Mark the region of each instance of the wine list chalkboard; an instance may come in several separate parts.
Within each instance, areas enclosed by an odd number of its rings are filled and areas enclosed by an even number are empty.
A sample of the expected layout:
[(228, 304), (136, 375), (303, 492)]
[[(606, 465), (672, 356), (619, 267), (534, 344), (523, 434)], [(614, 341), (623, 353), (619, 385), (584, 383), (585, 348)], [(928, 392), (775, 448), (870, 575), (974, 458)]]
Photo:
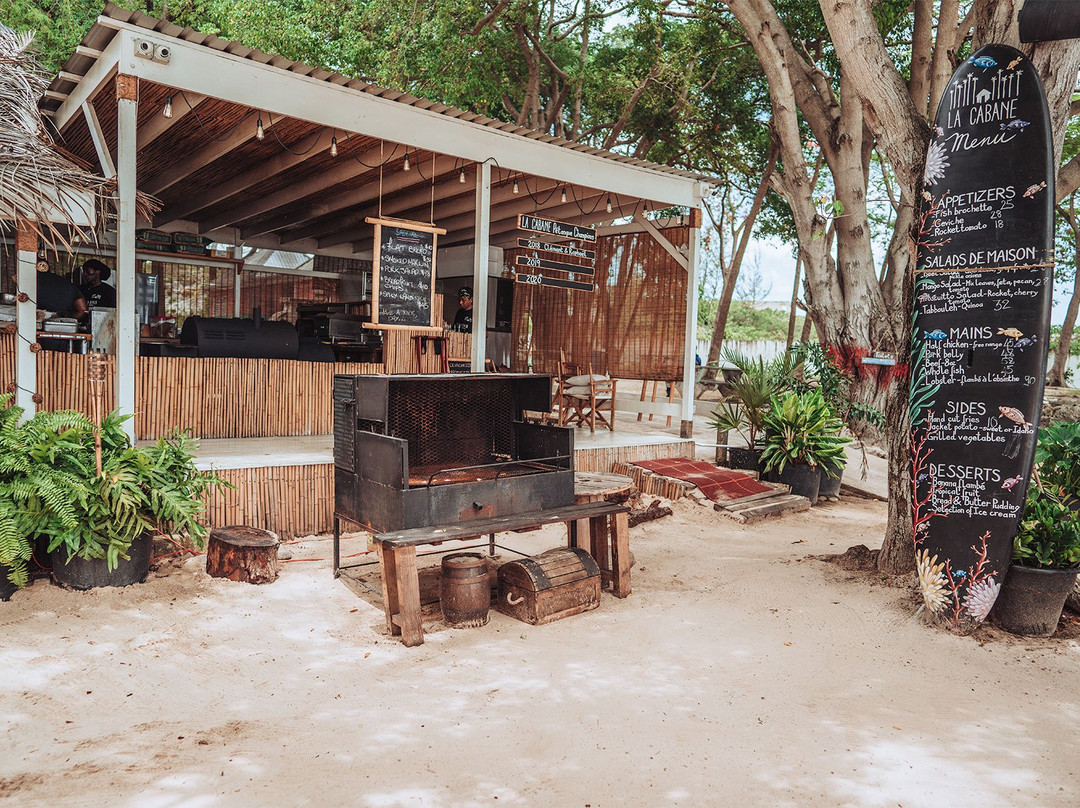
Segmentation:
[(1034, 66), (1018, 51), (1005, 45), (988, 45), (957, 68), (943, 96), (934, 124), (924, 174), (918, 233), (910, 366), (910, 397), (914, 539), (919, 578), (925, 604), (931, 612), (961, 629), (984, 621), (1007, 571), (1031, 473), (1044, 383), (1052, 295), (1054, 170), (1046, 96)]
[(446, 231), (426, 224), (384, 219), (370, 218), (366, 220), (375, 226), (374, 242), (375, 246), (373, 276), (372, 324), (386, 328), (434, 328), (434, 282), (437, 236)]

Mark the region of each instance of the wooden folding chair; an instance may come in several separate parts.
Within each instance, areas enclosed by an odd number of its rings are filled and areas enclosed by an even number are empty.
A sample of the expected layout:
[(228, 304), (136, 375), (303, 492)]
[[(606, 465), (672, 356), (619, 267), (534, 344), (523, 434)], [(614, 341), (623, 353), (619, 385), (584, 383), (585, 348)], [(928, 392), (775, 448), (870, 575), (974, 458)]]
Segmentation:
[(613, 431), (614, 425), (616, 380), (593, 373), (590, 365), (582, 366), (566, 362), (564, 355), (559, 362), (556, 380), (555, 405), (558, 409), (558, 424), (563, 425), (589, 426), (591, 432), (595, 432), (597, 422)]

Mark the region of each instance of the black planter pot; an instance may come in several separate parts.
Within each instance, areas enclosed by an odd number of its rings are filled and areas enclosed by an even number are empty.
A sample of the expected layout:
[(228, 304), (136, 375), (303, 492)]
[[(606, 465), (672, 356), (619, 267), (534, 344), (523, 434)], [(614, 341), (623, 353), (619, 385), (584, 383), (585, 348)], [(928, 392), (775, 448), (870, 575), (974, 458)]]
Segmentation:
[(799, 463), (789, 464), (774, 478), (779, 482), (790, 486), (792, 494), (803, 496), (809, 499), (812, 505), (816, 504), (819, 494), (819, 489), (821, 478), (821, 467)]
[[(822, 463), (818, 497), (822, 498), (835, 499), (839, 498), (840, 491), (844, 466), (830, 466), (826, 463)], [(835, 475), (831, 477), (830, 472)]]
[(61, 546), (50, 554), (53, 575), (56, 582), (71, 589), (84, 590), (99, 587), (121, 587), (143, 582), (148, 575), (151, 555), (152, 539), (151, 534), (146, 534), (132, 542), (128, 552), (129, 560), (120, 559), (116, 569), (109, 571), (106, 559), (87, 560), (74, 556), (67, 562), (67, 550)]
[(1009, 632), (1025, 636), (1049, 637), (1055, 632), (1067, 597), (1075, 585), (1078, 570), (1042, 569), (1011, 565), (993, 607), (991, 614), (996, 625)]
[(728, 459), (729, 467), (733, 469), (747, 470), (761, 473), (761, 467), (760, 460), (764, 450), (763, 448), (728, 448)]
[(4, 564), (0, 564), (0, 601), (7, 602), (18, 588), (8, 580), (8, 576), (10, 572), (10, 568)]

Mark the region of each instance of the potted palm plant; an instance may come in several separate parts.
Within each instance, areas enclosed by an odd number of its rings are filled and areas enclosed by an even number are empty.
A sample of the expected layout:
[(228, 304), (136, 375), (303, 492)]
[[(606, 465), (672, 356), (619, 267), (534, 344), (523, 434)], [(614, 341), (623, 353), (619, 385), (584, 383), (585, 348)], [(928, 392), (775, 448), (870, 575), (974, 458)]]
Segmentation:
[(1075, 589), (1080, 566), (1080, 463), (1080, 424), (1057, 422), (1040, 429), (1035, 457), (1035, 469), (1014, 543), (1012, 562), (992, 611), (996, 624), (1013, 633), (1030, 636), (1050, 636), (1055, 631), (1067, 598)]
[(768, 361), (761, 358), (751, 358), (736, 349), (724, 349), (723, 358), (736, 372), (724, 375), (731, 389), (710, 416), (707, 423), (717, 430), (718, 444), (726, 442), (726, 435), (732, 431), (738, 432), (745, 439), (746, 447), (728, 447), (728, 463), (731, 468), (761, 471), (760, 460), (765, 447), (760, 440), (763, 436), (764, 417), (776, 396), (788, 389), (800, 364), (800, 359), (790, 350)]
[(764, 471), (773, 479), (791, 486), (792, 493), (807, 497), (812, 504), (817, 502), (822, 466), (827, 463), (836, 463), (849, 439), (840, 435), (842, 423), (825, 400), (820, 390), (815, 389), (800, 393), (791, 392), (774, 401), (763, 419), (766, 446), (761, 459)]
[[(180, 534), (200, 547), (209, 529), (199, 521), (205, 494), (224, 482), (212, 473), (198, 470), (194, 464), (194, 441), (184, 433), (175, 433), (146, 448), (134, 448), (121, 427), (125, 418), (112, 413), (98, 426), (83, 414), (72, 411), (42, 412), (20, 424), (21, 408), (4, 406), (0, 424), (0, 512), (7, 510), (22, 514), (15, 530), (22, 538), (0, 560), (16, 566), (12, 582), (24, 584), (27, 547), (38, 535), (46, 537), (55, 580), (76, 590), (102, 586), (122, 586), (144, 580), (149, 569), (152, 537), (157, 532)], [(96, 462), (95, 438), (100, 442), (100, 473)]]

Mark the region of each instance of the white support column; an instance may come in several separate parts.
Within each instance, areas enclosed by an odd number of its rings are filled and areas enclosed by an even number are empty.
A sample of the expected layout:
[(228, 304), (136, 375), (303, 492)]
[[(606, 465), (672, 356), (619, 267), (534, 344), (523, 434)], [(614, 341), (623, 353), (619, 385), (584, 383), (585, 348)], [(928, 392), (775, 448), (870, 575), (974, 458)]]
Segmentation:
[[(139, 333), (136, 317), (136, 293), (135, 278), (136, 266), (135, 243), (136, 211), (135, 207), (136, 171), (137, 78), (120, 74), (117, 78), (117, 171), (118, 193), (116, 311), (116, 350), (115, 373), (116, 407), (124, 414), (135, 414), (136, 398), (136, 349)], [(135, 438), (134, 418), (125, 422), (124, 428), (131, 439)]]
[(702, 209), (698, 207), (690, 210), (690, 222), (687, 263), (686, 314), (682, 409), (680, 435), (684, 438), (693, 438), (693, 429), (695, 381), (695, 356), (698, 309), (697, 280), (700, 258), (700, 243), (702, 216)]
[(37, 235), (27, 222), (16, 221), (16, 264), (14, 268), (18, 291), (28, 296), (24, 302), (17, 302), (16, 309), (17, 334), (15, 356), (15, 404), (24, 409), (26, 418), (32, 418), (37, 410), (34, 395), (37, 389), (36, 354), (31, 349), (36, 343), (36, 308), (37, 286), (36, 257)]
[(491, 209), (491, 167), (489, 162), (481, 162), (477, 174), (475, 215), (476, 219), (475, 229), (473, 291), (473, 332), (471, 359), (471, 368), (474, 373), (485, 372), (487, 322), (488, 318), (488, 266), (490, 249), (489, 244)]

